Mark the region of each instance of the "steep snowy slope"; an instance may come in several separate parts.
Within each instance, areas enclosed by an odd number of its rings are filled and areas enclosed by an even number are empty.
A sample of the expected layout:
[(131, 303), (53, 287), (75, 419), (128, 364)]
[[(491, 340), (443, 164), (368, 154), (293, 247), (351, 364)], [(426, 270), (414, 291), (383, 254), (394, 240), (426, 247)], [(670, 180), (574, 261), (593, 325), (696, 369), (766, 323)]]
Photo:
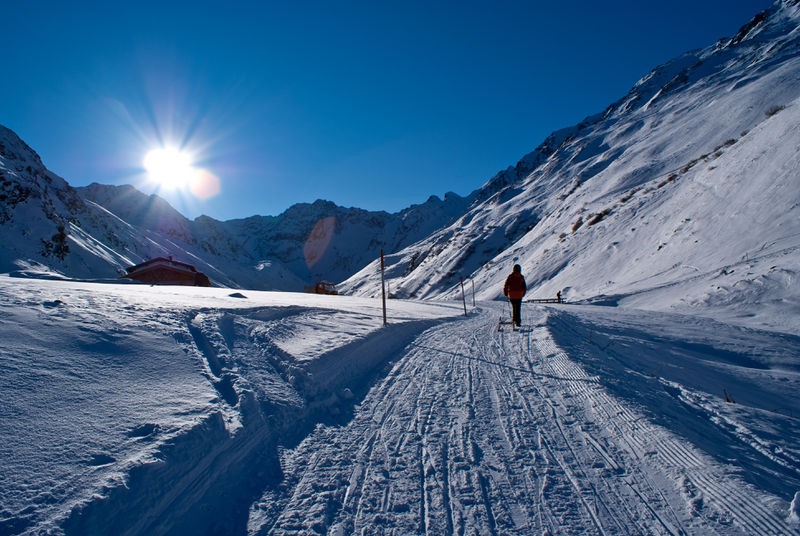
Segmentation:
[(22, 269), (31, 269), (54, 273), (69, 273), (77, 277), (115, 277), (119, 268), (140, 260), (132, 251), (116, 251), (95, 240), (85, 232), (85, 227), (102, 227), (109, 233), (124, 237), (130, 235), (131, 229), (124, 223), (104, 214), (102, 210), (87, 205), (67, 182), (47, 170), (38, 155), (8, 129), (0, 126), (0, 223), (2, 231), (2, 249), (0, 253), (0, 272)]
[[(531, 287), (530, 297), (553, 297), (559, 289), (571, 300), (619, 301), (629, 295), (639, 307), (677, 307), (709, 311), (719, 302), (741, 303), (741, 315), (753, 315), (765, 307), (800, 313), (796, 276), (800, 270), (800, 165), (797, 158), (800, 145), (800, 8), (795, 0), (780, 2), (745, 26), (736, 36), (702, 50), (686, 54), (650, 72), (623, 98), (598, 115), (556, 133), (516, 165), (494, 176), (478, 193), (468, 212), (453, 224), (387, 259), (389, 286), (399, 297), (453, 297), (458, 291), (458, 277), (473, 278), (480, 298), (500, 296), (503, 280), (514, 263), (520, 263)], [(378, 265), (374, 262), (342, 285), (347, 292), (375, 296), (379, 291)]]

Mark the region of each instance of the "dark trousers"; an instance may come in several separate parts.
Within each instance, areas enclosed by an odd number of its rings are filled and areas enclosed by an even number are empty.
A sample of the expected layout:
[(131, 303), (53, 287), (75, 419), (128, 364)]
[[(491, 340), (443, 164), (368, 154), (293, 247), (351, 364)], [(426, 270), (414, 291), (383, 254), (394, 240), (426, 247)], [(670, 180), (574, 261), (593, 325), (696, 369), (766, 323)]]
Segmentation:
[(516, 326), (520, 327), (521, 323), (521, 305), (522, 299), (515, 299), (509, 298), (512, 308), (512, 320)]

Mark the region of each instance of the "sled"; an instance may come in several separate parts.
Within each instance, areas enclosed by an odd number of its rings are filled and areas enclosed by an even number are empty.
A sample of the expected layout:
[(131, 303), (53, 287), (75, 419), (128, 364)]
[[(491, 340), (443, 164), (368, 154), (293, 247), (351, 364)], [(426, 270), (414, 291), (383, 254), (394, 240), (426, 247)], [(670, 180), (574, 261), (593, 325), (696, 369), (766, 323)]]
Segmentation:
[(516, 327), (513, 322), (514, 321), (504, 321), (501, 316), (499, 318), (497, 331), (500, 332), (504, 331), (503, 330), (503, 326), (506, 325), (511, 325), (512, 331), (516, 331)]

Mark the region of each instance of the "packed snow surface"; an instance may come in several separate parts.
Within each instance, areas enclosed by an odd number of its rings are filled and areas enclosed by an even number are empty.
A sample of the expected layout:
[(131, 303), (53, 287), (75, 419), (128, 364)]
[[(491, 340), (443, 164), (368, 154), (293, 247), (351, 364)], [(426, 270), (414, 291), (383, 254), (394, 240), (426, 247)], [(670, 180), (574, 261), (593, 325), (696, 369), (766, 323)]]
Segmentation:
[(623, 307), (524, 304), (521, 330), (497, 332), (498, 317), (508, 315), (505, 303), (480, 301), (465, 317), (461, 303), (388, 300), (389, 325), (383, 328), (380, 299), (222, 289), (99, 284), (0, 277), (0, 374), (4, 404), (0, 405), (0, 534), (800, 534), (796, 493), (800, 488), (800, 336), (750, 328), (706, 318)]

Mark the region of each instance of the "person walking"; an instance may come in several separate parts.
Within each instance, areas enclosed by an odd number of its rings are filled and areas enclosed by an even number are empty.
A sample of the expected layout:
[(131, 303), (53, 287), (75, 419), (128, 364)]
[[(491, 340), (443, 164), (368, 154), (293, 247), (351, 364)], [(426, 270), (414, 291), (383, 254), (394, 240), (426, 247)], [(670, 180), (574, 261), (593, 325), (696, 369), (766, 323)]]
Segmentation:
[(512, 321), (516, 327), (521, 327), (521, 305), (522, 299), (526, 293), (527, 289), (526, 283), (521, 271), (521, 265), (515, 264), (512, 272), (506, 279), (503, 292), (510, 302), (512, 307)]

